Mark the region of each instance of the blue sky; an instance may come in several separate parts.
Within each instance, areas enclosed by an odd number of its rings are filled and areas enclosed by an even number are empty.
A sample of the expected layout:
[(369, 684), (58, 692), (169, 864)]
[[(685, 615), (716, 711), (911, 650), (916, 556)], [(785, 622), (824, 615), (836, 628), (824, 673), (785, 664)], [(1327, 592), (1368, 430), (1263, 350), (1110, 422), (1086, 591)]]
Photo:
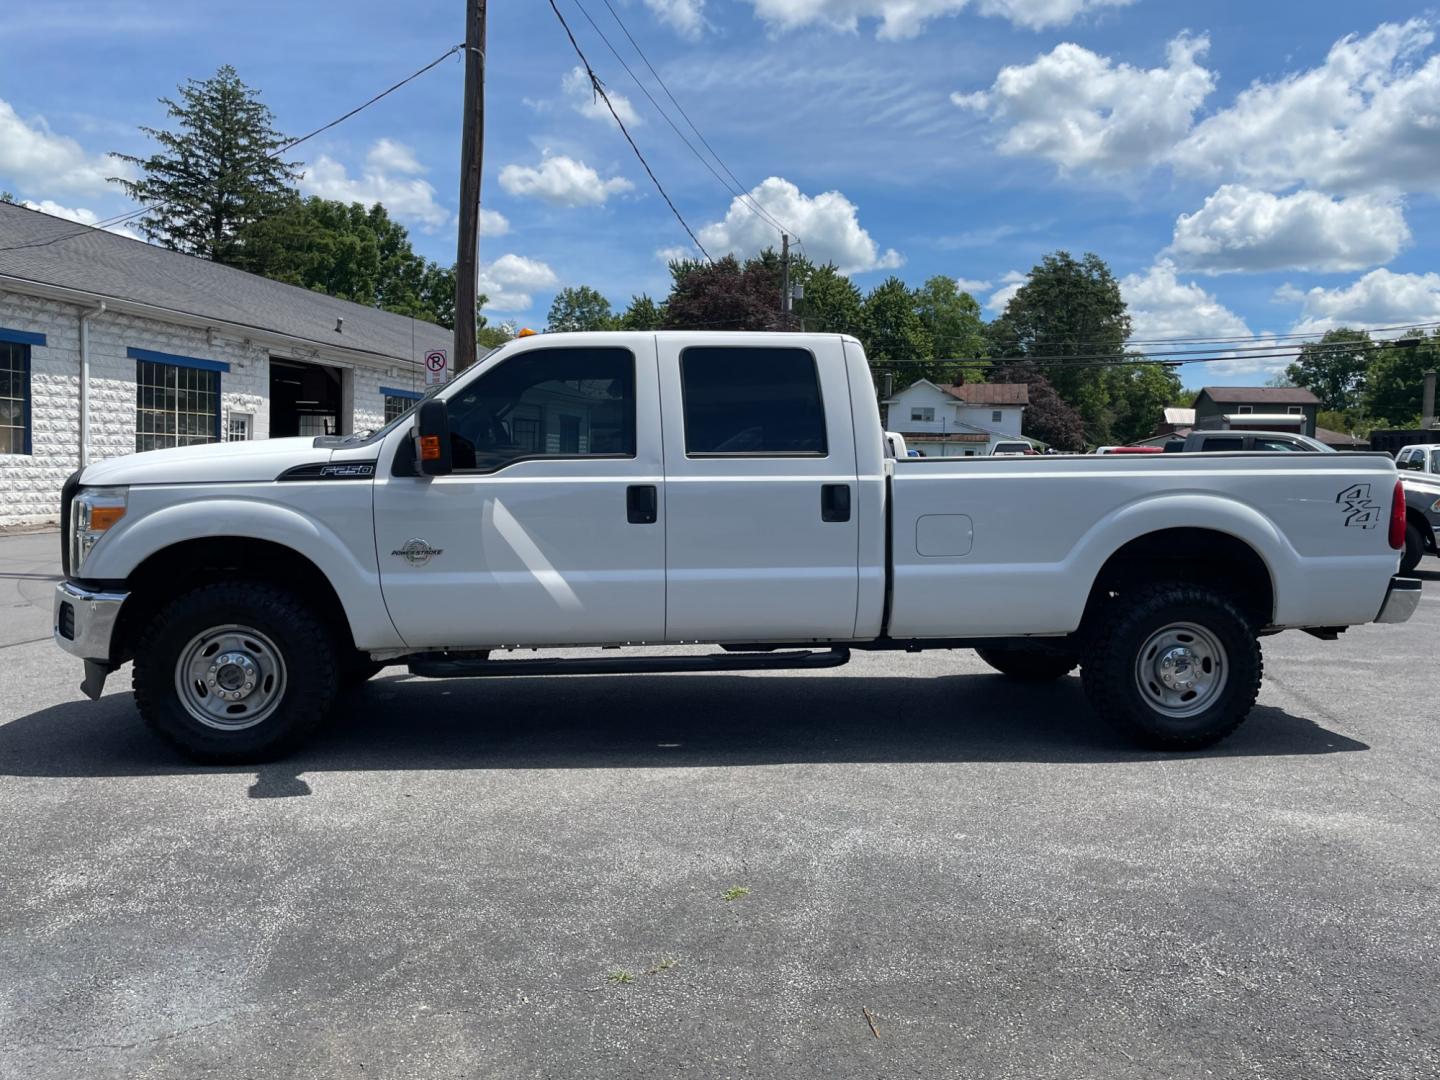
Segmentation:
[[(1440, 224), (1440, 17), (1405, 3), (1277, 0), (1186, 4), (1148, 0), (611, 0), (624, 23), (746, 193), (802, 237), (807, 254), (836, 261), (864, 289), (892, 272), (915, 284), (936, 273), (957, 277), (994, 313), (1019, 275), (1054, 248), (1098, 252), (1122, 279), (1140, 339), (1318, 332), (1330, 326), (1440, 322), (1436, 227)], [(0, 188), (51, 211), (89, 221), (128, 209), (104, 153), (148, 151), (136, 126), (164, 124), (158, 97), (229, 62), (275, 111), (281, 130), (296, 135), (328, 121), (457, 43), (463, 35), (461, 2), (166, 2), (8, 4), (0, 15)], [(622, 307), (633, 292), (666, 293), (665, 257), (689, 241), (575, 71), (577, 61), (545, 0), (491, 6), (482, 259), (493, 317), (540, 325), (556, 288), (591, 283)], [(454, 59), (296, 152), (307, 164), (302, 189), (334, 198), (381, 199), (430, 258), (453, 260), (461, 65)], [(557, 0), (669, 194), (710, 251), (753, 252), (775, 235), (689, 153), (602, 43), (573, 0)], [(1271, 371), (1242, 357), (1183, 372), (1187, 383), (1260, 381)], [(601, 0), (581, 1), (658, 100), (667, 104)]]

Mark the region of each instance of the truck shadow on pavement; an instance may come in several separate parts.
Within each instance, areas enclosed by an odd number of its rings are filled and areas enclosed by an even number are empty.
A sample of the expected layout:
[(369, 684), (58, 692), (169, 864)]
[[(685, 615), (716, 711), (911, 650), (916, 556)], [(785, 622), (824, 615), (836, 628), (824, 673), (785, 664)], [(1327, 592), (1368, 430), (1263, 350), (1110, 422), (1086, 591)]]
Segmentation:
[[(861, 678), (812, 675), (753, 677), (715, 675), (536, 678), (429, 681), (393, 670), (341, 699), (328, 726), (288, 758), (270, 765), (215, 768), (189, 762), (149, 733), (138, 717), (129, 692), (54, 706), (0, 726), (0, 776), (117, 777), (219, 772), (257, 775), (252, 798), (310, 794), (300, 775), (353, 770), (667, 768), (819, 763), (1020, 762), (1053, 763), (1159, 762), (1177, 757), (1137, 750), (1092, 714), (1075, 677), (1031, 687), (988, 674), (919, 678)], [(1367, 745), (1279, 709), (1262, 706), (1226, 741), (1191, 758), (1326, 754), (1370, 749)]]

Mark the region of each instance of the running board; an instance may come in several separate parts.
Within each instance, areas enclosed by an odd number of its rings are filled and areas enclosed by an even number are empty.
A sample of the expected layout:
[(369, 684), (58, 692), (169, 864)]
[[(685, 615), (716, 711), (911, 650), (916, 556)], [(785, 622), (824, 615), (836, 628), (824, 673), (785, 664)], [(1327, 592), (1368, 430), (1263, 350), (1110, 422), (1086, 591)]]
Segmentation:
[(851, 659), (848, 647), (823, 651), (808, 650), (747, 654), (728, 653), (680, 656), (551, 658), (510, 660), (450, 658), (442, 654), (421, 655), (409, 661), (409, 674), (430, 678), (464, 678), (618, 674), (652, 674), (790, 669), (819, 669), (842, 666)]

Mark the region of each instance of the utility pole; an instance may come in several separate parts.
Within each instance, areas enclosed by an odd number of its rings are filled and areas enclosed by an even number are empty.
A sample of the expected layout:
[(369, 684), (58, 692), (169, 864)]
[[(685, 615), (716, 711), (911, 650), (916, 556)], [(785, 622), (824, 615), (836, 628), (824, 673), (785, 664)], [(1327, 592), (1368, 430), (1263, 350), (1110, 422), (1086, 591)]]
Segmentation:
[(782, 329), (789, 329), (792, 302), (790, 284), (790, 272), (789, 239), (788, 234), (782, 232), (782, 252), (781, 256), (782, 284), (781, 310), (782, 316)]
[(455, 293), (453, 371), (462, 371), (476, 361), (476, 304), (478, 261), (477, 253), (483, 152), (484, 74), (486, 39), (486, 0), (466, 0), (465, 78), (462, 129), (460, 192)]

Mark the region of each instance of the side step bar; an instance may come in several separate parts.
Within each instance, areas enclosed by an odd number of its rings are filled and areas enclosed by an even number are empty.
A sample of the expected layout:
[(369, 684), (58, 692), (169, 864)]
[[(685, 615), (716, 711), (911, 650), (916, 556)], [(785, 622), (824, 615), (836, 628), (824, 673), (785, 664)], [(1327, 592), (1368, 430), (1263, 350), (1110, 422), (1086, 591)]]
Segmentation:
[(464, 678), (618, 674), (651, 674), (790, 669), (819, 669), (842, 666), (851, 659), (848, 647), (825, 650), (796, 650), (755, 654), (724, 653), (687, 656), (554, 658), (507, 660), (452, 658), (442, 653), (417, 656), (409, 661), (408, 669), (411, 674), (429, 678)]

